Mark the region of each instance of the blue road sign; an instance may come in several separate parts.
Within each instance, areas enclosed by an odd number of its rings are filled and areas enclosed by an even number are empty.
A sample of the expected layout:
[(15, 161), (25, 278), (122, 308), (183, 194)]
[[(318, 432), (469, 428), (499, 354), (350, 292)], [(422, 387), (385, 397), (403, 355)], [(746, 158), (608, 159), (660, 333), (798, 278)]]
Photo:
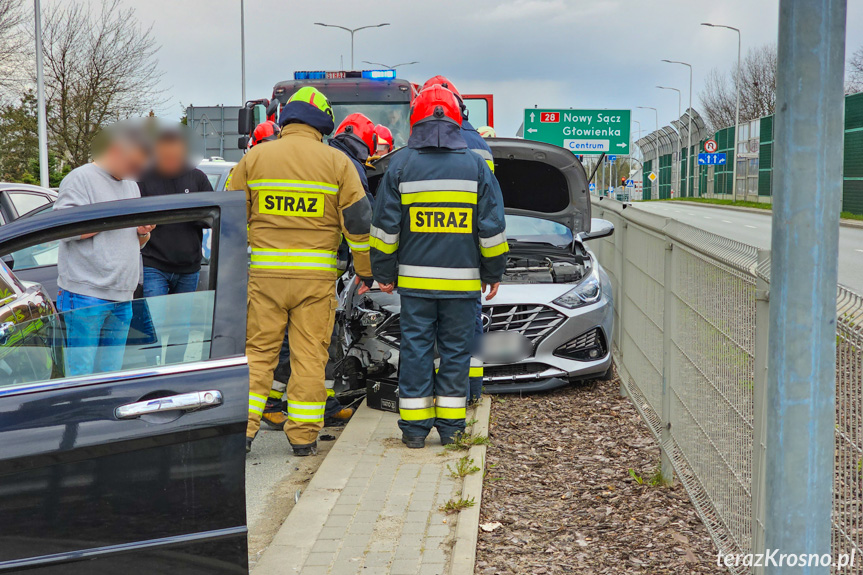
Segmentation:
[(596, 184), (591, 182), (589, 185), (589, 191), (593, 192), (594, 191), (596, 190)]
[(635, 186), (634, 181), (633, 179), (627, 179), (625, 182), (625, 187), (629, 188), (633, 188)]
[(698, 153), (698, 165), (725, 165), (727, 161), (726, 153)]
[(608, 162), (610, 163), (614, 163), (616, 160), (616, 155), (607, 155), (606, 157)]
[(609, 193), (613, 193), (614, 191), (614, 187), (610, 186), (609, 185), (608, 191)]

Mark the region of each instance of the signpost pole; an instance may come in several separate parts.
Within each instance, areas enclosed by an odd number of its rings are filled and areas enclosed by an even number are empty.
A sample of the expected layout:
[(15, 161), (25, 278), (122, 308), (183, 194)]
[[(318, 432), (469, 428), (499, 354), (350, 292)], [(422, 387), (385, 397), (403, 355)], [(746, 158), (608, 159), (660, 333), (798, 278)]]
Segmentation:
[[(842, 189), (844, 111), (843, 94), (847, 0), (779, 1), (778, 62), (776, 80), (774, 186), (783, 193), (774, 196), (771, 247), (766, 433), (765, 549), (791, 550), (828, 556), (831, 551), (831, 522), (836, 404), (836, 311), (839, 229)], [(828, 575), (832, 570), (828, 564), (774, 567), (768, 573), (779, 575), (804, 572), (808, 575)]]

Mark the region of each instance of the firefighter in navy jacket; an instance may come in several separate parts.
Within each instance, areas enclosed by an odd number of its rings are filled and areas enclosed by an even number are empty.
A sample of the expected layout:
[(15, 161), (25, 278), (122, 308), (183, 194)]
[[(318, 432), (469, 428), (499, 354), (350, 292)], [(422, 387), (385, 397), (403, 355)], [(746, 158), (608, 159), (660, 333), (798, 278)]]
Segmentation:
[[(436, 84), (421, 91), (411, 109), (411, 134), (407, 148), (392, 160), (378, 189), (370, 238), (373, 275), (385, 292), (397, 285), (401, 298), (401, 338), (399, 380), (400, 427), (407, 447), (420, 448), (432, 427), (437, 427), (443, 445), (452, 442), (455, 434), (464, 430), (466, 401), (477, 297), (489, 287), (488, 299), (494, 298), (505, 267), (506, 241), (503, 203), (500, 188), (485, 161), (469, 150), (461, 133), (462, 116), (458, 100), (450, 90)], [(434, 367), (435, 347), (440, 357), (438, 371)]]
[[(473, 126), (468, 122), (468, 110), (460, 93), (451, 81), (443, 75), (437, 75), (427, 80), (423, 87), (438, 84), (450, 90), (456, 96), (461, 110), (462, 118), (461, 134), (468, 148), (484, 160), (493, 174), (494, 170), (493, 156), (489, 146), (485, 140)], [(480, 347), (483, 333), (482, 306), (482, 300), (478, 297), (476, 307), (475, 339), (474, 340), (471, 361), (469, 387), (467, 391), (468, 401), (478, 401), (481, 395), (483, 376), (483, 362), (477, 353)]]

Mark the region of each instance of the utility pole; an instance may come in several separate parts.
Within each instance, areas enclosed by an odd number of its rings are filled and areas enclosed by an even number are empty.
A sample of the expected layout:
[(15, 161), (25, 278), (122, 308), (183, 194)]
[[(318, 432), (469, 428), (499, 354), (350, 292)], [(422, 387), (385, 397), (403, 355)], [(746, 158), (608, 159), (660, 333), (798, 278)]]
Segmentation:
[(241, 92), (242, 105), (245, 105), (246, 99), (246, 69), (245, 46), (244, 0), (241, 0), (241, 85), (242, 83)]
[(733, 168), (732, 179), (732, 200), (736, 202), (737, 196), (736, 190), (737, 182), (737, 160), (739, 137), (739, 118), (740, 102), (741, 80), (741, 51), (742, 47), (741, 34), (740, 29), (725, 25), (720, 25), (709, 23), (702, 23), (703, 26), (727, 29), (736, 32), (738, 36), (738, 47), (736, 89), (735, 124), (735, 133), (733, 151), (732, 156)]
[(35, 32), (35, 41), (37, 76), (37, 103), (38, 113), (37, 126), (39, 154), (40, 185), (46, 188), (50, 187), (48, 155), (46, 109), (44, 82), (44, 74), (41, 19), (41, 5), (40, 0), (34, 0)]
[[(697, 169), (697, 161), (693, 162), (694, 156), (692, 152), (692, 129), (692, 94), (693, 72), (691, 64), (682, 61), (662, 60), (663, 62), (687, 66), (689, 69), (689, 102), (687, 116), (688, 114), (688, 135), (687, 158), (687, 179), (689, 179)], [(695, 178), (691, 179), (692, 183), (687, 186), (688, 195), (694, 198), (694, 186), (697, 176), (696, 174)]]
[[(774, 151), (775, 188), (783, 192), (774, 196), (769, 294), (765, 519), (765, 548), (823, 555), (831, 553), (831, 515), (834, 460), (836, 351), (836, 300), (839, 218), (842, 190), (846, 0), (780, 0)], [(768, 567), (769, 575), (791, 574), (828, 575), (831, 567), (793, 567)]]
[[(652, 172), (655, 173), (659, 171), (660, 146), (659, 137), (659, 133), (658, 110), (654, 107), (648, 107), (638, 106), (637, 109), (646, 109), (653, 110), (655, 114), (657, 139), (656, 146), (656, 165), (652, 167)], [(657, 181), (655, 191), (656, 189), (656, 198), (654, 199), (659, 199), (659, 186)], [(651, 185), (653, 191), (653, 182)]]
[[(677, 144), (678, 166), (677, 172), (678, 178), (678, 197), (681, 193), (680, 189), (681, 187), (681, 168), (682, 164), (681, 159), (681, 141), (679, 131), (676, 132), (677, 138)], [(678, 121), (682, 114), (681, 109), (681, 90), (671, 87), (655, 86), (660, 89), (671, 90), (677, 92), (678, 98)]]

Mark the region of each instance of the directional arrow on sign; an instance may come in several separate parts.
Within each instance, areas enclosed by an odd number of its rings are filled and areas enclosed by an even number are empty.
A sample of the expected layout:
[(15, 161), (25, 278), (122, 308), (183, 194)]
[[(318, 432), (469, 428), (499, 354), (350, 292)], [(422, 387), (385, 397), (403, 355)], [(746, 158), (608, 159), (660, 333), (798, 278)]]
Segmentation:
[(533, 133), (538, 132), (538, 130), (534, 128), (528, 128), (527, 132), (529, 133)]
[(535, 116), (534, 112), (531, 112), (530, 117), (532, 124), (535, 120)]
[(624, 143), (619, 143), (618, 142), (617, 147), (627, 147), (628, 144)]

